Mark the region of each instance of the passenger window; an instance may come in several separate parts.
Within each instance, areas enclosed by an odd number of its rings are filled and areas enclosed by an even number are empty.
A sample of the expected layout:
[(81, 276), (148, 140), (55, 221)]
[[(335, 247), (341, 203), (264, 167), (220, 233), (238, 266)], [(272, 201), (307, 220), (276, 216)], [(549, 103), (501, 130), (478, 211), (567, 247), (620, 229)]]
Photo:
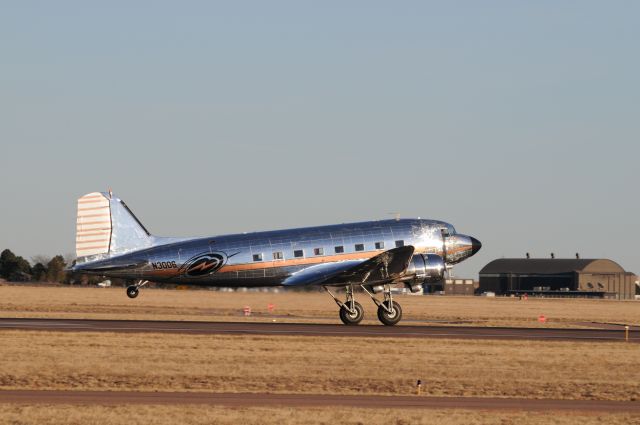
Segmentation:
[(364, 244), (355, 244), (355, 251), (364, 251)]
[(259, 262), (263, 260), (263, 256), (262, 253), (258, 253), (260, 254), (253, 254), (253, 261), (255, 262)]
[(375, 249), (384, 249), (384, 242), (376, 242), (375, 245)]
[(334, 250), (336, 254), (337, 253), (344, 253), (344, 246), (335, 246)]
[(283, 258), (283, 252), (279, 252), (273, 252), (273, 259), (276, 260), (282, 260)]
[(304, 251), (302, 250), (294, 250), (294, 257), (296, 258), (300, 258), (304, 257)]
[(323, 255), (323, 248), (314, 248), (314, 255), (318, 256)]
[(403, 247), (404, 245), (404, 241), (402, 240), (396, 240), (395, 243), (396, 248)]

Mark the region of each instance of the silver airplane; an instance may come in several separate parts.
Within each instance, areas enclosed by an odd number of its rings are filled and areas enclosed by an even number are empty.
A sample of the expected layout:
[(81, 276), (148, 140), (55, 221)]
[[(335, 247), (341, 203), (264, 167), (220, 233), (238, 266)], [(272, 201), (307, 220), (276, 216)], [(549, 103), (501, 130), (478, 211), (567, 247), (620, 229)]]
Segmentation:
[[(375, 303), (379, 320), (386, 325), (396, 325), (402, 318), (402, 308), (392, 297), (391, 286), (400, 284), (417, 293), (424, 283), (435, 283), (442, 280), (448, 267), (474, 255), (482, 246), (476, 238), (457, 233), (453, 226), (442, 221), (421, 219), (397, 219), (197, 238), (170, 238), (152, 236), (129, 208), (110, 192), (90, 193), (78, 199), (76, 247), (77, 258), (70, 271), (124, 279), (133, 283), (125, 290), (130, 298), (138, 297), (139, 288), (150, 282), (223, 287), (257, 287), (272, 286), (295, 287), (322, 286), (339, 306), (339, 317), (345, 325), (357, 325), (365, 317), (362, 305), (354, 299), (355, 290), (360, 287)], [(345, 288), (346, 300), (339, 299), (329, 288)], [(382, 292), (382, 301), (375, 297)]]

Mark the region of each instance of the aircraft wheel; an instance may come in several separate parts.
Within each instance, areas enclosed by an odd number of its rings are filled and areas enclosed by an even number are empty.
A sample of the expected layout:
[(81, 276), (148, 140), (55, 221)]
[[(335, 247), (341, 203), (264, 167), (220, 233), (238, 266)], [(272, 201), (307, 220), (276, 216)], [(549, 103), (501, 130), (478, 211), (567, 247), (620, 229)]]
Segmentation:
[(341, 321), (346, 325), (355, 325), (359, 324), (362, 320), (364, 316), (364, 310), (361, 304), (354, 300), (353, 307), (355, 311), (353, 312), (348, 311), (346, 307), (341, 307), (339, 313)]
[[(400, 306), (397, 302), (393, 301), (393, 313), (389, 313), (384, 307), (380, 306), (379, 305), (377, 314), (379, 319), (383, 324), (388, 326), (392, 326), (396, 324), (401, 320), (402, 316), (402, 310)], [(389, 301), (385, 301), (383, 304), (387, 307), (389, 307)]]
[(139, 293), (139, 291), (137, 287), (132, 285), (127, 287), (126, 292), (127, 296), (132, 299), (137, 297)]

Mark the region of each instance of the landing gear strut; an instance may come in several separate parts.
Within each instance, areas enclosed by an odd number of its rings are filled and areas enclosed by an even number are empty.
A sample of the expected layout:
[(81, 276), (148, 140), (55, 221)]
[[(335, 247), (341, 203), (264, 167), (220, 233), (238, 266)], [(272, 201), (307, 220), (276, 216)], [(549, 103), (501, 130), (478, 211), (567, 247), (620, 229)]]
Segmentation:
[(137, 297), (139, 293), (139, 288), (140, 288), (148, 283), (148, 281), (142, 281), (142, 280), (137, 283), (133, 285), (128, 286), (126, 289), (126, 293), (128, 297), (132, 299)]
[[(392, 299), (391, 286), (389, 283), (383, 284), (383, 302), (380, 301), (364, 286), (371, 273), (366, 273), (360, 286), (371, 298), (378, 308), (377, 313), (378, 318), (385, 326), (392, 326), (398, 323), (402, 317), (402, 310), (399, 304)], [(382, 254), (379, 259), (379, 265), (381, 274), (384, 281), (389, 282), (389, 278), (388, 267), (390, 260), (389, 256)]]
[(340, 307), (339, 314), (341, 321), (346, 325), (356, 325), (360, 323), (364, 316), (364, 310), (361, 304), (356, 301), (353, 296), (353, 286), (349, 285), (346, 289), (346, 298), (345, 302), (340, 301), (327, 287), (323, 287), (332, 297), (338, 306)]
[[(388, 268), (391, 258), (388, 253), (383, 253), (378, 257), (375, 269), (366, 272), (360, 282), (360, 286), (371, 298), (378, 308), (377, 314), (378, 318), (384, 325), (391, 326), (396, 324), (402, 319), (402, 310), (399, 304), (392, 299), (391, 287), (390, 282), (393, 280), (389, 278)], [(364, 314), (362, 306), (354, 300), (354, 291), (353, 284), (349, 284), (346, 288), (346, 301), (342, 303), (325, 285), (324, 288), (331, 296), (340, 308), (339, 317), (345, 325), (356, 325), (362, 321)], [(366, 283), (374, 270), (380, 270), (381, 274), (381, 279), (377, 281), (388, 282), (382, 285), (378, 285), (375, 287), (382, 287), (384, 299), (380, 301), (367, 289), (367, 285), (372, 289), (372, 284)]]

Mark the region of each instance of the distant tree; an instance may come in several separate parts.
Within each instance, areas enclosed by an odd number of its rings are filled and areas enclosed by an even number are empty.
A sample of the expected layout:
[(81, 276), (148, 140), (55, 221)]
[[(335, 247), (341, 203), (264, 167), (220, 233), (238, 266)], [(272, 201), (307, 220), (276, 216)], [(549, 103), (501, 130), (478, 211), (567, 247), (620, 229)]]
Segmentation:
[(42, 255), (37, 255), (30, 258), (33, 265), (32, 270), (33, 280), (39, 282), (43, 282), (47, 280), (47, 271), (46, 264), (48, 264), (51, 259), (51, 256)]
[(63, 283), (66, 278), (66, 274), (65, 270), (66, 264), (63, 257), (61, 255), (57, 255), (51, 259), (48, 263), (46, 267), (46, 273), (47, 281), (52, 282)]
[(46, 266), (39, 262), (33, 266), (32, 271), (32, 275), (34, 280), (38, 282), (46, 281), (47, 277), (47, 270)]
[(8, 249), (5, 249), (0, 255), (0, 277), (8, 280), (19, 281), (25, 281), (30, 280), (32, 271), (29, 262), (22, 257), (16, 255)]
[(4, 249), (0, 255), (0, 277), (7, 279), (12, 270), (14, 266), (16, 261), (16, 257), (14, 253), (8, 249)]

